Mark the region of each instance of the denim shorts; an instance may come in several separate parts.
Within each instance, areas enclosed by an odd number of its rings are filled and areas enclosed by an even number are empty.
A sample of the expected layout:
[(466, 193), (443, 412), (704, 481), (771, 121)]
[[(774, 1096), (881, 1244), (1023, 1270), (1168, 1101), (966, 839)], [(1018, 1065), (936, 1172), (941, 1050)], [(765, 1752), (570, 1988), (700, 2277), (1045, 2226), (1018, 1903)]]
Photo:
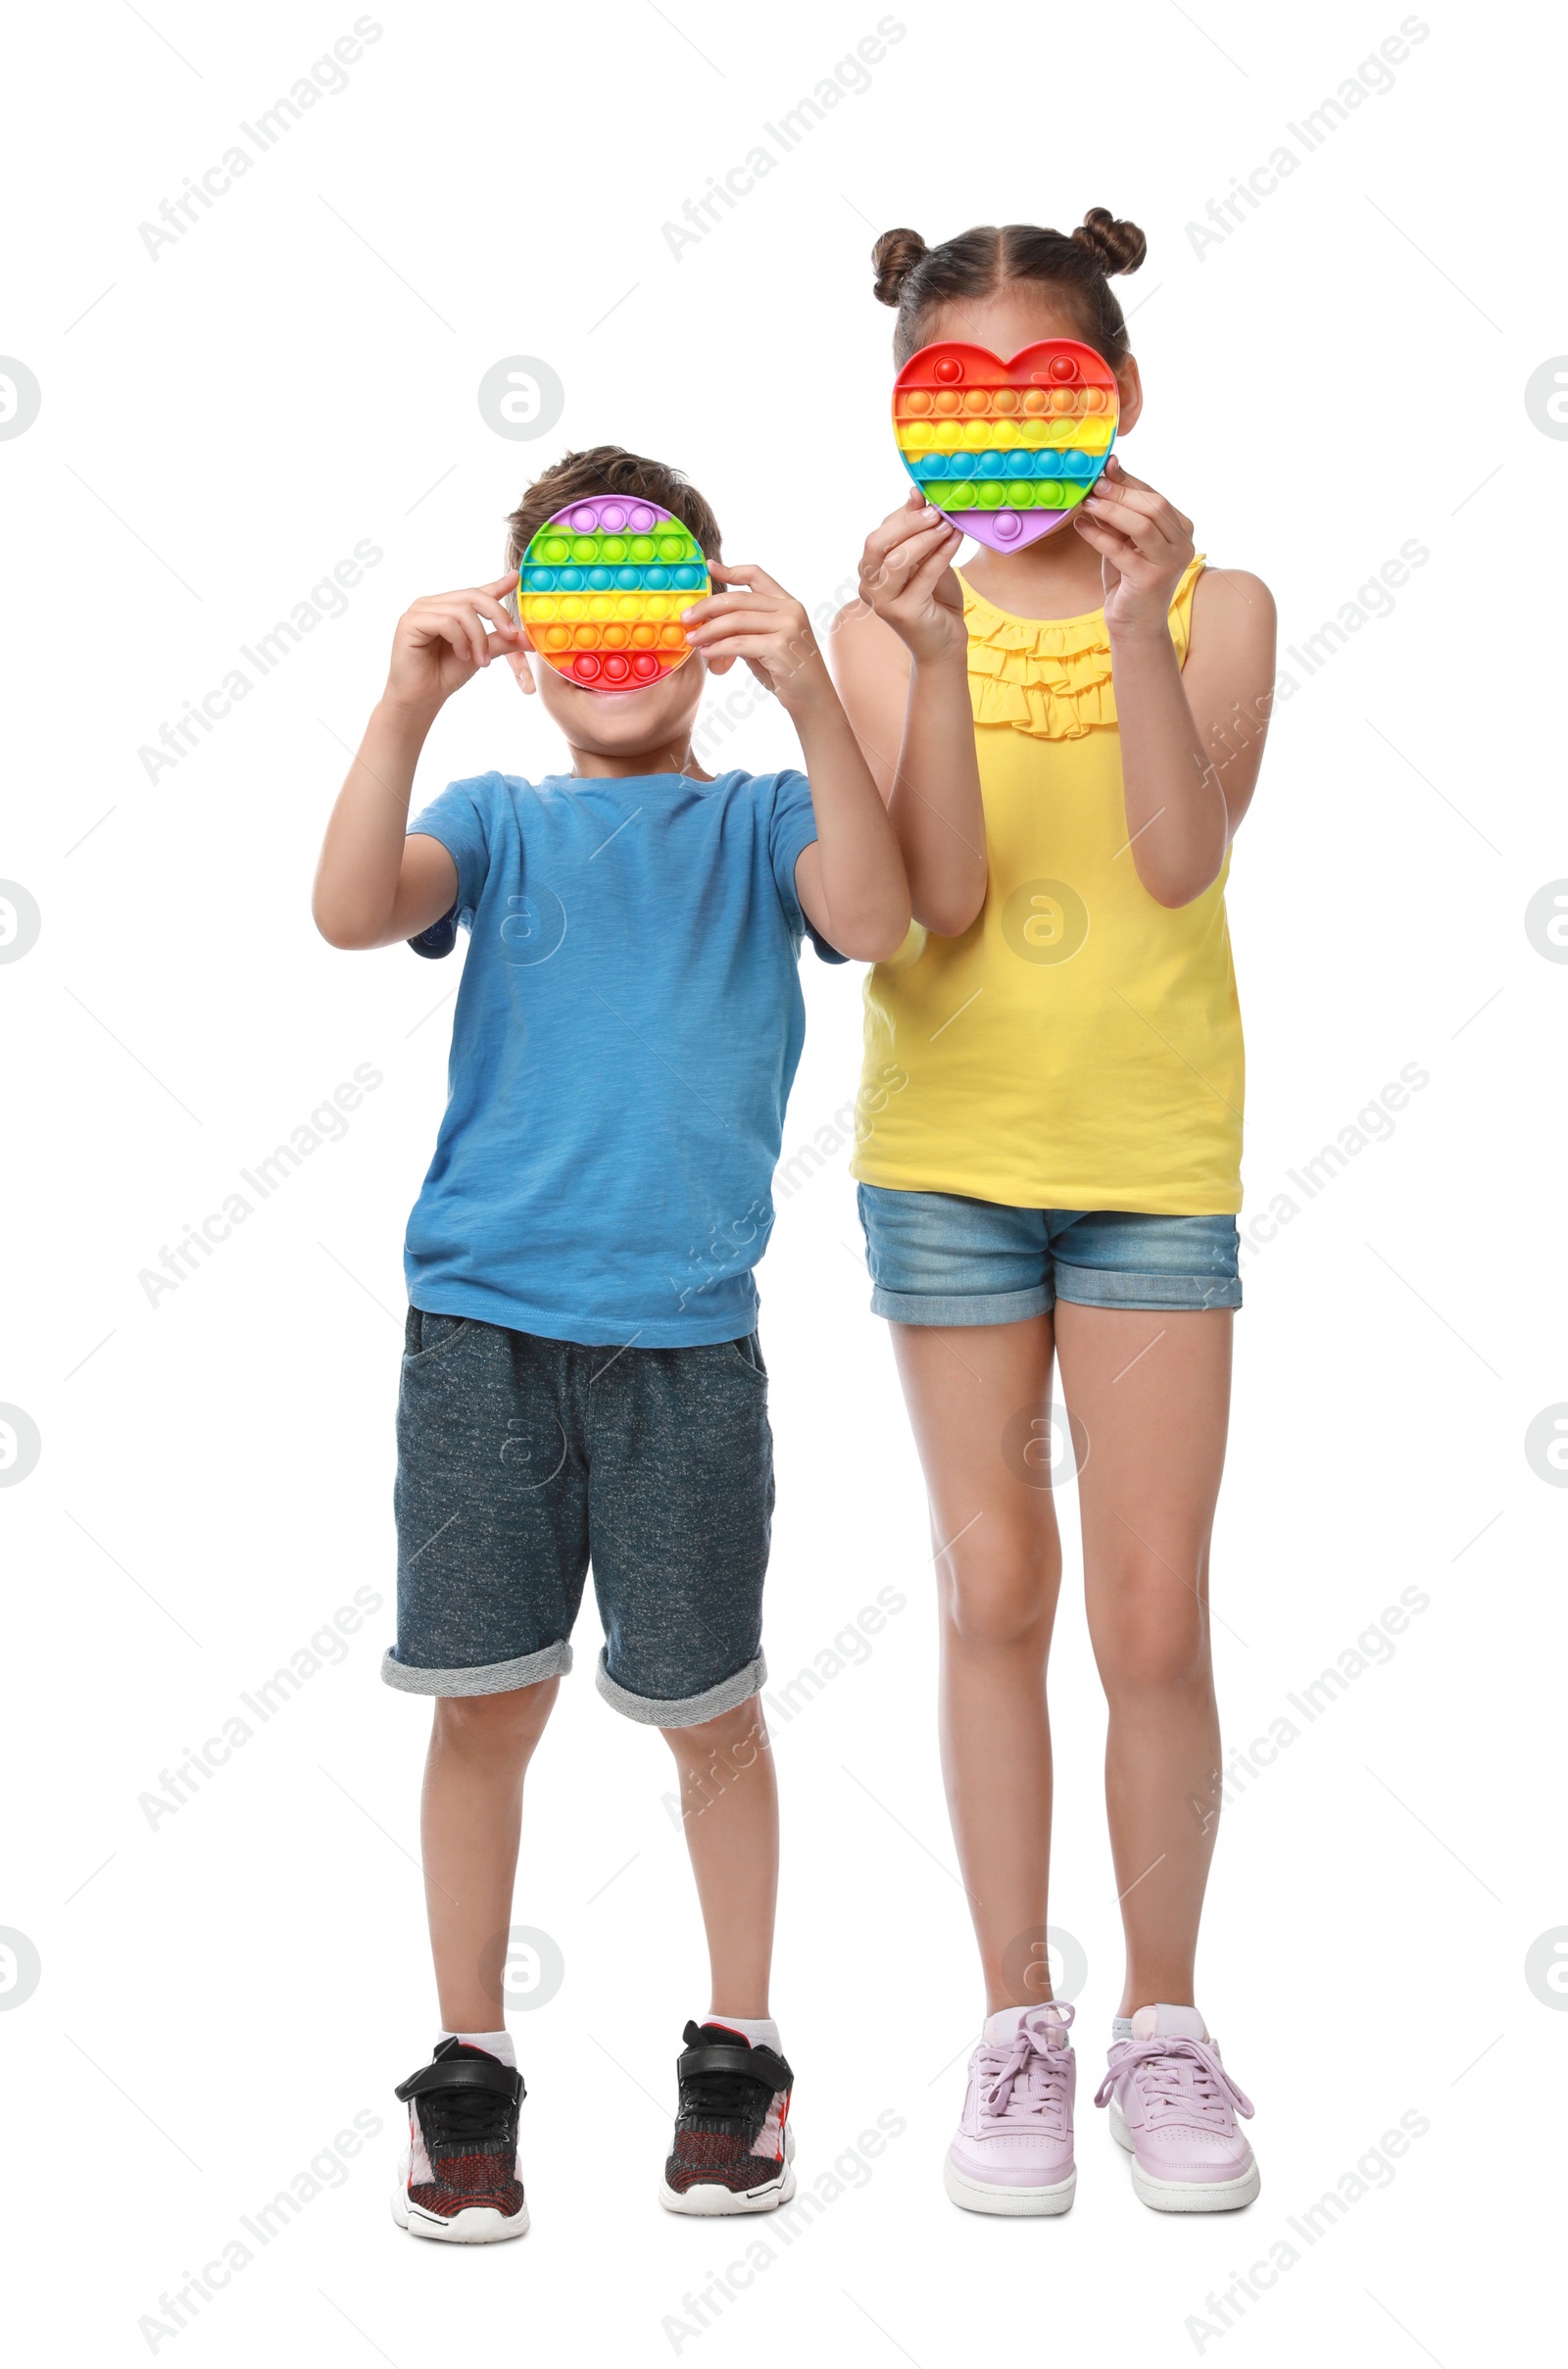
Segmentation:
[(668, 1728), (695, 1724), (748, 1701), (766, 1681), (760, 1647), (761, 1604), (774, 1494), (766, 1376), (756, 1335), (715, 1345), (647, 1349), (583, 1346), (410, 1308), (397, 1420), (398, 1641), (381, 1665), (386, 1683), (416, 1695), (476, 1696), (526, 1687), (571, 1668), (570, 1639), (590, 1562), (606, 1641), (597, 1675), (598, 1692), (630, 1719)]
[(1242, 1305), (1236, 1221), (1231, 1215), (1174, 1215), (1016, 1208), (951, 1194), (889, 1189), (861, 1184), (858, 1199), (873, 1288), (872, 1312), (910, 1325), (959, 1326), (1004, 1323), (1047, 1313), (1057, 1297), (1077, 1305), (1148, 1310), (1234, 1308)]

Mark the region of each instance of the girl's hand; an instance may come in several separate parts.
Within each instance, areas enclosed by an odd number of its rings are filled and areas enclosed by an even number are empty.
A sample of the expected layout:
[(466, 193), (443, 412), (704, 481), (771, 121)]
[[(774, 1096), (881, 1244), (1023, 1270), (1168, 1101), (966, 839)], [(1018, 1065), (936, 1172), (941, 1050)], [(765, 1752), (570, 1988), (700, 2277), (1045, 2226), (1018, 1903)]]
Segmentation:
[(1113, 455), (1095, 488), (1073, 515), (1074, 528), (1102, 555), (1105, 620), (1112, 638), (1152, 630), (1168, 631), (1168, 607), (1177, 583), (1194, 556), (1193, 523), (1148, 484), (1128, 474)]
[(929, 506), (916, 486), (906, 502), (867, 537), (859, 569), (859, 590), (865, 605), (894, 628), (917, 662), (928, 663), (968, 650), (961, 592), (952, 565), (963, 538), (960, 531)]
[(789, 711), (832, 691), (828, 673), (804, 607), (761, 568), (751, 563), (731, 567), (710, 562), (710, 577), (722, 588), (681, 612), (686, 641), (710, 661), (743, 658), (755, 675)]
[[(502, 606), (503, 597), (516, 588), (514, 571), (486, 585), (418, 599), (401, 618), (395, 632), (387, 684), (387, 697), (398, 707), (434, 712), (497, 655), (511, 655), (529, 646), (520, 627)], [(496, 629), (487, 635), (485, 619)]]

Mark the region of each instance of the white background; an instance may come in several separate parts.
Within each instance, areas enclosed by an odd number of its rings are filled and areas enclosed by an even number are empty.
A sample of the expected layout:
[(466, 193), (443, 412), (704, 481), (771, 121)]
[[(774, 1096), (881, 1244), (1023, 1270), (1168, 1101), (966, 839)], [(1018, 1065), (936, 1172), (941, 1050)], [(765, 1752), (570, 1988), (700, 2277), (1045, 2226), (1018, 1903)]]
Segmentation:
[[(1568, 345), (1549, 241), (1559, 83), (1543, 22), (1443, 7), (1395, 72), (1220, 240), (1197, 253), (1186, 228), (1374, 55), (1399, 3), (1270, 13), (1134, 0), (1113, 14), (993, 16), (899, 0), (905, 38), (695, 246), (661, 233), (877, 21), (877, 8), (376, 6), (382, 34), (325, 96), (155, 261), (137, 232), (332, 47), (353, 3), (225, 11), (158, 0), (14, 21), (2, 167), (13, 232), (0, 348), (27, 364), (43, 408), (24, 435), (1, 443), (11, 668), (1, 872), (36, 900), (41, 934), (1, 968), (9, 1276), (0, 1383), (43, 1452), (5, 1491), (9, 1809), (0, 1925), (27, 1937), (42, 1980), (19, 2004), (1, 1954), (17, 2358), (417, 2364), (499, 2354), (646, 2362), (954, 2359), (1022, 2347), (1113, 2363), (1508, 2357), (1558, 2168), (1544, 2101), (1568, 2043), (1567, 1995), (1528, 1985), (1526, 1952), (1568, 1916), (1560, 1842), (1561, 1536), (1567, 1498), (1523, 1450), (1531, 1420), (1568, 1397), (1560, 1243), (1562, 966), (1526, 934), (1525, 908), (1565, 873), (1552, 615), (1566, 448), (1527, 417), (1529, 375)], [(1150, 259), (1125, 284), (1149, 409), (1127, 462), (1199, 523), (1199, 546), (1277, 589), (1284, 645), (1299, 645), (1413, 538), (1429, 560), (1282, 706), (1230, 903), (1248, 1032), (1250, 1220), (1404, 1064), (1431, 1074), (1389, 1140), (1369, 1145), (1247, 1268), (1238, 1397), (1215, 1555), (1219, 1684), (1229, 1749), (1265, 1734), (1287, 1698), (1414, 1586), (1431, 1599), (1387, 1664), (1372, 1667), (1236, 1798), (1223, 1825), (1199, 1999), (1257, 2104), (1263, 2196), (1244, 2217), (1160, 2219), (1137, 2201), (1088, 2099), (1116, 2001), (1119, 1928), (1099, 1795), (1102, 1718), (1073, 1575), (1053, 1666), (1059, 1790), (1054, 1917), (1082, 1944), (1080, 2200), (1064, 2222), (990, 2222), (954, 2211), (941, 2163), (980, 2003), (939, 1784), (923, 1494), (881, 1328), (871, 1317), (843, 1157), (786, 1203), (762, 1271), (781, 1506), (767, 1615), (775, 1691), (886, 1586), (908, 1598), (867, 1659), (844, 1670), (778, 1736), (786, 1851), (776, 1992), (809, 2189), (884, 2111), (908, 2127), (699, 2333), (683, 2297), (769, 2226), (678, 2221), (658, 2210), (680, 2023), (702, 2009), (704, 1960), (658, 1737), (620, 1722), (594, 1697), (592, 1599), (531, 1780), (517, 1920), (559, 1944), (558, 1996), (514, 2021), (534, 2229), (477, 2253), (411, 2244), (387, 2216), (393, 2084), (426, 2053), (435, 2026), (415, 1848), (425, 1710), (380, 1686), (390, 1633), (401, 1238), (443, 1103), (453, 964), (335, 954), (313, 934), (309, 878), (329, 801), (377, 689), (395, 616), (416, 593), (492, 576), (504, 519), (530, 474), (569, 445), (620, 440), (687, 467), (720, 513), (731, 557), (759, 557), (814, 607), (851, 576), (865, 529), (903, 495), (886, 415), (891, 319), (869, 292), (876, 231), (909, 222), (930, 240), (981, 220), (1070, 226), (1095, 203), (1146, 227)], [(199, 1271), (151, 1307), (137, 1272), (219, 1208), (238, 1172), (368, 1061), (385, 1082)], [(361, 1587), (386, 1606), (202, 1792), (152, 1827), (137, 1801)], [(193, 751), (150, 781), (138, 752), (367, 538), (384, 554), (323, 621)], [(361, 2110), (386, 2127), (180, 2334), (137, 2329)], [(442, 717), (420, 777), (546, 768), (549, 728), (500, 667)], [(1224, 2334), (1188, 2327), (1412, 2109), (1431, 2129)], [(806, 962), (810, 1026), (785, 1150), (853, 1092), (858, 979)], [(565, 389), (559, 423), (512, 442), (481, 418), (476, 389), (496, 361), (545, 359)], [(756, 768), (789, 761), (784, 716), (766, 703), (723, 746)]]

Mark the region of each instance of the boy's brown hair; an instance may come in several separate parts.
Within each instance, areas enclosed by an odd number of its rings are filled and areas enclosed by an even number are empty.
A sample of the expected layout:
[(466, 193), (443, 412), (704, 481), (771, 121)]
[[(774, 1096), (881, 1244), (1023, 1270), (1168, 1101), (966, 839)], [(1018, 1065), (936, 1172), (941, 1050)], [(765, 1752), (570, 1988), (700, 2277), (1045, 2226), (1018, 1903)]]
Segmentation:
[(710, 561), (721, 557), (721, 534), (712, 509), (679, 469), (610, 444), (564, 455), (532, 482), (508, 521), (507, 566), (515, 570), (531, 539), (547, 519), (575, 501), (606, 494), (650, 502), (662, 507), (686, 525)]

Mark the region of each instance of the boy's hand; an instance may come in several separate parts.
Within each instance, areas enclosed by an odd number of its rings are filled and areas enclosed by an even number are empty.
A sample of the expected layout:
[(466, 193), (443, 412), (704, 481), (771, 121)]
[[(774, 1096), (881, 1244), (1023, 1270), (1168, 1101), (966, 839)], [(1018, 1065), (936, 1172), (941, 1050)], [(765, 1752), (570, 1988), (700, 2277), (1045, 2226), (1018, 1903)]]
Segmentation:
[(833, 693), (826, 667), (804, 608), (760, 568), (750, 564), (728, 567), (710, 563), (710, 577), (725, 588), (698, 602), (681, 614), (688, 643), (710, 659), (744, 658), (756, 677), (776, 694), (787, 711)]
[[(386, 694), (397, 706), (433, 712), (497, 655), (509, 655), (528, 646), (522, 630), (502, 606), (503, 597), (516, 588), (514, 571), (486, 585), (419, 598), (401, 618), (395, 631)], [(493, 635), (485, 632), (485, 619), (495, 628)]]
[(930, 507), (916, 486), (905, 503), (868, 536), (859, 568), (859, 589), (864, 604), (893, 627), (917, 662), (926, 664), (967, 651), (967, 634), (963, 618), (961, 590), (951, 566), (962, 541), (962, 532)]

